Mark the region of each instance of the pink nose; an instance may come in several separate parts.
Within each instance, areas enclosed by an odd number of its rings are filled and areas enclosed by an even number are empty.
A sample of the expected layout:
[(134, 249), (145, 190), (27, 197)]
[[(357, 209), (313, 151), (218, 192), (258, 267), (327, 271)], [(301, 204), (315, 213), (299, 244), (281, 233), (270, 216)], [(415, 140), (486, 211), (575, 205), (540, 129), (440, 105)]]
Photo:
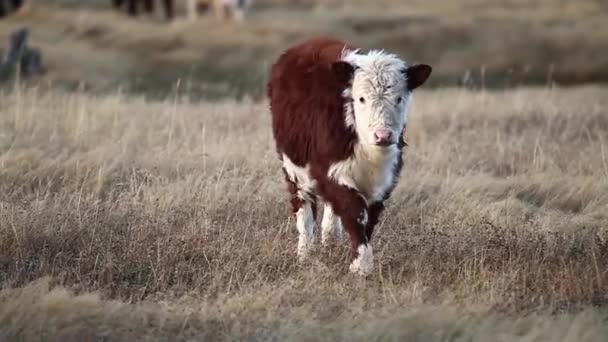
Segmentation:
[(392, 135), (390, 130), (380, 129), (381, 130), (376, 130), (374, 133), (375, 142), (377, 145), (386, 146), (391, 144), (392, 143), (391, 138)]

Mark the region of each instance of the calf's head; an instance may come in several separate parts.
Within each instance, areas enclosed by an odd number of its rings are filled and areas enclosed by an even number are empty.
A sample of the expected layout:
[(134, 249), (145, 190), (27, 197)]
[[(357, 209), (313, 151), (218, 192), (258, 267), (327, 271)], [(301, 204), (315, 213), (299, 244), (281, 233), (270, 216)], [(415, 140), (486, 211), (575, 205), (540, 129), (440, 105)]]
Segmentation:
[(345, 121), (347, 126), (355, 130), (361, 144), (385, 147), (396, 144), (407, 123), (407, 117), (413, 90), (422, 85), (428, 78), (432, 70), (430, 66), (423, 64), (409, 66), (395, 55), (385, 53), (381, 51), (371, 51), (365, 54), (361, 54), (356, 51), (351, 51), (344, 54), (342, 60), (333, 64), (333, 70), (339, 78), (351, 84), (343, 93), (346, 99), (345, 110)]

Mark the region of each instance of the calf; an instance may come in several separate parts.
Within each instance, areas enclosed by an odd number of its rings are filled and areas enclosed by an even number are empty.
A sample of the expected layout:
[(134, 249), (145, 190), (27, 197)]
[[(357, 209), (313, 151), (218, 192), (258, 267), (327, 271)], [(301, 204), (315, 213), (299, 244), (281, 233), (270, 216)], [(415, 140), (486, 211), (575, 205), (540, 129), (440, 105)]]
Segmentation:
[(384, 208), (384, 201), (388, 199), (397, 182), (402, 166), (402, 155), (405, 144), (403, 138), (413, 91), (424, 83), (431, 73), (431, 67), (425, 64), (409, 65), (395, 55), (376, 50), (364, 52), (334, 38), (318, 37), (303, 42), (286, 50), (272, 67), (267, 89), (272, 117), (272, 129), (277, 151), (281, 160), (299, 235), (297, 253), (301, 260), (307, 257), (314, 242), (314, 230), (317, 200), (323, 201), (322, 242), (325, 246), (332, 234), (341, 239), (343, 226), (350, 236), (352, 260), (349, 271), (364, 275), (373, 271), (373, 255), (370, 243), (373, 231)]

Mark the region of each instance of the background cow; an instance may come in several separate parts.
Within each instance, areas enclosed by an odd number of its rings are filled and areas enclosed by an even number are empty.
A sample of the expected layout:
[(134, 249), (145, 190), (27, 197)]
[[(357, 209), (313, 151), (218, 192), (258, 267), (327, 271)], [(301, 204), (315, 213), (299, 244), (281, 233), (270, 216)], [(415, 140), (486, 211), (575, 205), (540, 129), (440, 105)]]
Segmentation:
[(314, 38), (288, 49), (272, 67), (268, 90), (272, 115), (272, 125), (277, 151), (281, 159), (299, 232), (298, 255), (302, 259), (308, 255), (314, 241), (314, 226), (316, 214), (316, 203), (319, 198), (325, 203), (322, 224), (322, 241), (325, 245), (333, 232), (341, 236), (342, 224), (350, 236), (352, 251), (351, 272), (368, 275), (373, 269), (373, 254), (370, 242), (374, 228), (384, 207), (383, 203), (390, 195), (395, 185), (402, 166), (403, 138), (412, 91), (424, 83), (431, 73), (431, 67), (427, 65), (409, 65), (394, 55), (379, 51), (363, 52), (348, 46), (342, 41), (330, 38)]

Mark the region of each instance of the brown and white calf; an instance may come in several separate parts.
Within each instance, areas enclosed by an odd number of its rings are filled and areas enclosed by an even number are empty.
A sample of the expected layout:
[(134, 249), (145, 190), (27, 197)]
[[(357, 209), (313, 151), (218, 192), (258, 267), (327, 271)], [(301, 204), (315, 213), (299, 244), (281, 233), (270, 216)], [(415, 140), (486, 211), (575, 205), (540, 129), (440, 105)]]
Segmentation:
[(341, 240), (343, 226), (350, 236), (352, 260), (350, 271), (364, 275), (373, 271), (372, 233), (387, 200), (396, 185), (402, 166), (402, 155), (405, 144), (403, 139), (413, 90), (425, 83), (431, 72), (431, 67), (424, 64), (410, 65), (395, 55), (377, 50), (364, 52), (334, 38), (318, 37), (305, 41), (286, 50), (272, 67), (267, 88), (272, 116), (272, 127), (277, 151), (282, 162), (299, 234), (298, 255), (302, 260), (307, 257), (313, 244), (317, 200), (324, 202), (324, 211), (321, 224), (323, 245), (334, 235)]

